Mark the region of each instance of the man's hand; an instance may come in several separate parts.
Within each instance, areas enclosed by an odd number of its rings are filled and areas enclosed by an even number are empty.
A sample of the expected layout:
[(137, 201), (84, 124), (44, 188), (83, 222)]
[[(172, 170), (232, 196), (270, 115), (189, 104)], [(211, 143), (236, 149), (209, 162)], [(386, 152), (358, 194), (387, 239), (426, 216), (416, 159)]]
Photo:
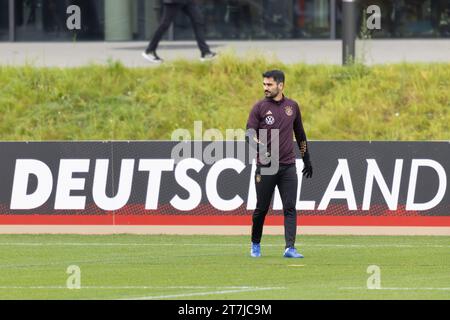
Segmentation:
[(264, 165), (270, 165), (271, 161), (271, 156), (270, 152), (260, 152), (259, 155), (259, 161)]
[(307, 178), (311, 178), (313, 173), (313, 170), (311, 162), (309, 159), (305, 159), (304, 157), (303, 161), (304, 163), (304, 167), (302, 171), (304, 177), (305, 175), (306, 177)]

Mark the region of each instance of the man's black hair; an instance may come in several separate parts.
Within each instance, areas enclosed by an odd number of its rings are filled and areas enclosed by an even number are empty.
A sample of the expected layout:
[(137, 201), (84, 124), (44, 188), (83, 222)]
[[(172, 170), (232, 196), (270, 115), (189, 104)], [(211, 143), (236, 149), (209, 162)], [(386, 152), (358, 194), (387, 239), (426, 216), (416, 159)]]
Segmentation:
[(282, 71), (278, 70), (271, 70), (264, 73), (263, 72), (263, 77), (266, 78), (273, 78), (274, 80), (277, 84), (286, 82), (285, 81), (285, 75)]

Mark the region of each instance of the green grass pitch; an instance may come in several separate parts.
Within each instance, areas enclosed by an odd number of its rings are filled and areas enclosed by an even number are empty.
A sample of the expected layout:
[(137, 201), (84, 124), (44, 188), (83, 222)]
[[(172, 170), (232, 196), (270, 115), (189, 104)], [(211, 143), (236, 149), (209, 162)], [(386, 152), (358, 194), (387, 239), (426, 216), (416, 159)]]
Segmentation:
[[(450, 237), (414, 236), (298, 236), (297, 248), (305, 255), (305, 259), (287, 259), (282, 257), (284, 246), (283, 236), (263, 236), (262, 257), (256, 259), (249, 256), (249, 236), (213, 236), (121, 235), (99, 236), (64, 235), (0, 235), (0, 299), (209, 299), (406, 299), (450, 299)], [(372, 264), (379, 267), (381, 289), (367, 289), (368, 278), (373, 276), (367, 270)], [(67, 268), (72, 265), (79, 266), (81, 289), (67, 289), (67, 283), (76, 284), (76, 274), (67, 274)]]

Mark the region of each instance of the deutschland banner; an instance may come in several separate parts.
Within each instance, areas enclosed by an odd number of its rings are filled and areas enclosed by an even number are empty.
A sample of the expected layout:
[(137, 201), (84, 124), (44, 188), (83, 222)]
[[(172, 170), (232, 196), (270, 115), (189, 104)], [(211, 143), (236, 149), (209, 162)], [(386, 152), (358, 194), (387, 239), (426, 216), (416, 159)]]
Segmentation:
[[(139, 142), (110, 141), (106, 142), (2, 142), (0, 164), (0, 226), (25, 225), (124, 225), (147, 226), (155, 225), (206, 226), (251, 226), (251, 215), (256, 204), (255, 185), (255, 162), (250, 158), (244, 142), (181, 142), (153, 141)], [(300, 226), (397, 226), (450, 227), (450, 194), (449, 190), (450, 160), (450, 142), (366, 142), (312, 141), (309, 146), (314, 169), (313, 179), (302, 179), (303, 162), (298, 153), (297, 166), (299, 185), (297, 192), (297, 207)], [(276, 226), (283, 226), (283, 214), (280, 196), (276, 189), (266, 224)]]

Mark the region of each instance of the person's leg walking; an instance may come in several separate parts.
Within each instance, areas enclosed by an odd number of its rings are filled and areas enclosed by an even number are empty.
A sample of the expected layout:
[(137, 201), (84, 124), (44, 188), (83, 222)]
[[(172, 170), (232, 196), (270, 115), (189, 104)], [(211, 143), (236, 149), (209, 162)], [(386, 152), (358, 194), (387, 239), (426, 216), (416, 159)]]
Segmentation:
[(280, 168), (279, 180), (277, 185), (279, 189), (283, 206), (285, 234), (286, 248), (291, 248), (295, 247), (295, 243), (297, 230), (297, 219), (296, 208), (297, 196), (298, 180), (295, 163), (294, 165)]
[(272, 196), (275, 188), (277, 176), (275, 175), (261, 175), (260, 172), (261, 167), (257, 167), (255, 174), (255, 182), (257, 201), (256, 208), (254, 211), (252, 219), (252, 243), (257, 244), (261, 242), (263, 227), (266, 215), (268, 211)]
[(148, 53), (156, 51), (157, 47), (163, 36), (174, 20), (179, 9), (180, 9), (181, 5), (177, 4), (164, 4), (163, 16), (161, 22), (147, 48), (145, 53)]
[(198, 6), (195, 3), (191, 2), (184, 6), (183, 10), (189, 17), (194, 30), (195, 37), (199, 48), (201, 52), (202, 56), (210, 52), (210, 49), (206, 42), (205, 37), (205, 25), (204, 18)]

